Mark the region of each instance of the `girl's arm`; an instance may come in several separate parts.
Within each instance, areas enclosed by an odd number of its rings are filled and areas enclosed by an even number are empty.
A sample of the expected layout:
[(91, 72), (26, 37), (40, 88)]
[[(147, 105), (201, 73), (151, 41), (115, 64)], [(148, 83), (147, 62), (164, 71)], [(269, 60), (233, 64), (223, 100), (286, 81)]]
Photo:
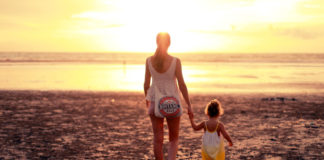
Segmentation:
[[(145, 67), (146, 65), (145, 69), (146, 67), (145, 72), (145, 77), (144, 86), (144, 90), (145, 98), (147, 94), (147, 90), (148, 90), (150, 86), (151, 76), (148, 66), (148, 59), (146, 59), (146, 62)], [(148, 106), (148, 102), (146, 99), (146, 103)]]
[(224, 125), (221, 123), (219, 123), (220, 131), (221, 133), (224, 137), (229, 143), (229, 146), (232, 146), (233, 144), (231, 138), (226, 131)]
[(192, 128), (196, 131), (203, 129), (205, 127), (205, 123), (203, 122), (202, 122), (198, 125), (196, 125), (193, 119), (193, 114), (189, 114), (189, 117)]
[(178, 81), (179, 88), (188, 106), (188, 114), (192, 114), (191, 104), (190, 101), (188, 93), (187, 87), (183, 78), (182, 69), (181, 61), (177, 58), (176, 69), (176, 77)]

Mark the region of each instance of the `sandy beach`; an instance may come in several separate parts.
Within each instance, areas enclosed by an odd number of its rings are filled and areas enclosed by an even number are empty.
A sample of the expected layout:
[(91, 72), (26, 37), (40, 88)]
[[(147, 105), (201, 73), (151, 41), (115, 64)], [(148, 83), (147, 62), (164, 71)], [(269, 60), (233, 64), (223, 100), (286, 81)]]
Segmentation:
[[(64, 91), (0, 91), (0, 159), (153, 159), (152, 131), (149, 118), (146, 114), (146, 109), (143, 95), (139, 93), (131, 93)], [(225, 125), (234, 142), (234, 147), (226, 147), (226, 159), (271, 159), (275, 160), (286, 159), (324, 159), (324, 94), (227, 94), (203, 95), (191, 94), (195, 116), (195, 121), (199, 122), (207, 119), (203, 112), (204, 107), (209, 100), (216, 98), (222, 102), (225, 112), (221, 119)], [(202, 131), (194, 132), (190, 125), (188, 117), (184, 114), (181, 121), (178, 159), (201, 159), (200, 150)], [(166, 122), (165, 125), (165, 139), (164, 152), (167, 156), (167, 143), (168, 139)]]

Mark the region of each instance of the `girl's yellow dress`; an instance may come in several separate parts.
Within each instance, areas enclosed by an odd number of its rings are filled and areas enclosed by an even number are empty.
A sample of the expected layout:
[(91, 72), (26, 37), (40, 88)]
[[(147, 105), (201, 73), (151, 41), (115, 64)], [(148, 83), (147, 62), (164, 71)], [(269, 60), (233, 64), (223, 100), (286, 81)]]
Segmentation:
[(219, 122), (218, 122), (215, 130), (213, 131), (208, 130), (206, 123), (205, 121), (206, 130), (202, 138), (202, 159), (205, 160), (225, 160), (225, 154), (224, 141), (222, 136), (218, 136), (217, 131), (218, 126)]

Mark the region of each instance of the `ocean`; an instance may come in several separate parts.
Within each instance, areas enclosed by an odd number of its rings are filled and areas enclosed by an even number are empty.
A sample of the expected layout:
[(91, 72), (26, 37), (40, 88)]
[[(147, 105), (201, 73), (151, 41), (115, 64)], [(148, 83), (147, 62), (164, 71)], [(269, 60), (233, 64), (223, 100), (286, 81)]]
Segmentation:
[[(223, 53), (207, 54), (174, 54), (170, 54), (180, 58), (183, 66), (183, 75), (190, 93), (204, 93), (208, 94), (217, 93), (315, 93), (324, 93), (324, 54), (246, 54)], [(128, 92), (143, 92), (143, 88), (145, 65), (145, 59), (151, 54), (131, 53), (55, 53), (7, 52), (0, 52), (0, 90), (74, 90), (97, 91)]]

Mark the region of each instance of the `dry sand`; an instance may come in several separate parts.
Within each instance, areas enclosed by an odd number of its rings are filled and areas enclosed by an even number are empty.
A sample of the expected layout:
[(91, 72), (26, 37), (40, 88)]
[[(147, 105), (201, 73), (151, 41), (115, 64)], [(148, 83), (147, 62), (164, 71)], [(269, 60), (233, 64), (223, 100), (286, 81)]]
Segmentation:
[[(85, 92), (53, 91), (0, 91), (0, 159), (153, 159), (151, 123), (145, 109), (143, 95), (138, 93)], [(207, 119), (203, 112), (206, 103), (213, 98), (219, 99), (223, 104), (225, 112), (221, 119), (234, 141), (234, 147), (226, 147), (226, 159), (257, 159), (324, 159), (324, 95), (300, 94), (266, 94), (262, 95), (242, 94), (218, 94), (216, 95), (190, 95), (193, 103), (196, 123)], [(194, 132), (191, 127), (187, 116), (185, 113), (181, 121), (180, 140), (179, 144), (178, 159), (200, 159), (200, 150), (202, 131)], [(167, 128), (165, 123), (165, 140), (164, 151), (167, 156), (167, 145), (168, 141)], [(285, 97), (284, 102), (275, 97)]]

